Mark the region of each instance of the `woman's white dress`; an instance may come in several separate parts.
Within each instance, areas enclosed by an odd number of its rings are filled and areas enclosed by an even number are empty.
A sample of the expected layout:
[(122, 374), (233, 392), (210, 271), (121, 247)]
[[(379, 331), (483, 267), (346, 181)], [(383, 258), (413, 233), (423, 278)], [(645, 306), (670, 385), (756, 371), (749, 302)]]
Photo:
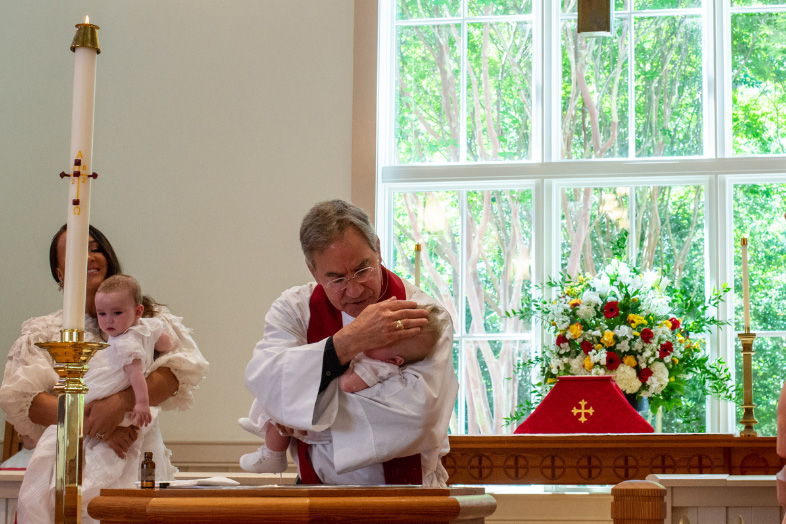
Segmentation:
[[(22, 335), (11, 348), (6, 365), (3, 383), (0, 387), (0, 406), (5, 411), (7, 419), (22, 434), (37, 442), (36, 450), (26, 472), (19, 500), (19, 522), (48, 524), (53, 522), (54, 496), (53, 481), (56, 446), (56, 426), (47, 427), (35, 424), (28, 418), (28, 411), (34, 397), (41, 392), (51, 392), (58, 378), (53, 368), (53, 360), (47, 351), (36, 346), (36, 342), (57, 341), (62, 323), (62, 312), (31, 319), (22, 324)], [(85, 464), (82, 482), (82, 522), (96, 522), (87, 515), (86, 508), (89, 501), (103, 488), (129, 488), (136, 484), (142, 451), (153, 451), (158, 480), (171, 480), (177, 470), (171, 464), (169, 451), (164, 446), (156, 417), (150, 425), (140, 430), (139, 437), (129, 451), (125, 460), (120, 459), (106, 444), (89, 438), (85, 439)], [(160, 367), (168, 367), (180, 382), (178, 392), (161, 405), (160, 409), (187, 409), (193, 405), (193, 391), (204, 376), (208, 365), (179, 317), (173, 315), (162, 305), (156, 317), (163, 322), (163, 329), (173, 343), (172, 349), (144, 366), (146, 374)], [(91, 386), (84, 403), (104, 397), (130, 386), (121, 365), (111, 362), (111, 351), (101, 350), (91, 360), (84, 380)], [(95, 319), (86, 316), (85, 341), (101, 342), (100, 331)]]

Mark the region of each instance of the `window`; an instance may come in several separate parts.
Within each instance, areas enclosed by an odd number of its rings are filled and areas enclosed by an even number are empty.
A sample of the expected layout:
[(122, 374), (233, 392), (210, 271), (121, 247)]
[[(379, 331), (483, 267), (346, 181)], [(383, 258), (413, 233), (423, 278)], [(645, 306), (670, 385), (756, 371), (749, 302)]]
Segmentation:
[[(528, 399), (532, 377), (515, 364), (538, 353), (547, 335), (539, 324), (505, 316), (505, 311), (528, 307), (531, 295), (550, 277), (564, 270), (594, 273), (610, 260), (612, 246), (623, 230), (628, 232), (625, 257), (641, 269), (658, 268), (675, 283), (701, 297), (727, 282), (733, 289), (718, 309), (719, 317), (733, 324), (707, 337), (710, 356), (724, 358), (741, 378), (737, 337), (742, 318), (739, 237), (750, 233), (752, 330), (758, 335), (754, 345), (754, 398), (759, 434), (774, 434), (774, 409), (783, 379), (786, 320), (778, 306), (786, 297), (786, 166), (782, 158), (786, 121), (779, 108), (785, 107), (786, 1), (615, 0), (613, 38), (576, 36), (576, 0), (383, 0), (381, 4), (379, 86), (377, 223), (383, 243), (383, 256), (401, 277), (413, 279), (416, 242), (422, 245), (421, 287), (451, 310), (455, 331), (455, 360), (461, 389), (451, 430), (456, 433), (485, 434), (513, 432), (504, 419)], [(658, 429), (669, 432), (735, 431), (742, 410), (687, 391), (686, 407), (651, 419)]]
[(562, 53), (561, 105), (562, 109), (561, 158), (622, 158), (703, 155), (705, 148), (704, 122), (705, 92), (703, 81), (703, 13), (700, 0), (684, 1), (616, 2), (613, 38), (586, 38), (576, 34), (576, 0), (565, 0), (560, 21), (560, 37)]
[[(735, 289), (738, 296), (742, 296), (742, 276), (737, 268), (741, 268), (741, 251), (740, 240), (743, 235), (750, 236), (749, 255), (749, 281), (751, 330), (757, 334), (753, 347), (754, 351), (752, 369), (753, 375), (755, 414), (760, 423), (754, 428), (761, 434), (776, 435), (776, 410), (778, 398), (782, 387), (786, 362), (786, 311), (782, 306), (786, 301), (786, 184), (782, 177), (779, 183), (762, 184), (758, 182), (742, 181), (733, 185), (732, 193), (733, 197)], [(743, 306), (735, 303), (735, 333), (743, 330)], [(734, 337), (735, 354), (740, 354), (741, 346), (739, 340)], [(742, 376), (741, 358), (736, 365), (737, 376)], [(738, 421), (742, 416), (742, 409), (738, 404), (735, 416)]]

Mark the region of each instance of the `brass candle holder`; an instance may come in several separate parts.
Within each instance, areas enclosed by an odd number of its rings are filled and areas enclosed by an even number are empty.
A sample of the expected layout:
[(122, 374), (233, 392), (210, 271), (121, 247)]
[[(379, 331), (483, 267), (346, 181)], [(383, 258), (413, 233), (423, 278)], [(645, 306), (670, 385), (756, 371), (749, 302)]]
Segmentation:
[(743, 437), (757, 437), (757, 433), (753, 426), (758, 422), (754, 415), (755, 404), (753, 402), (752, 379), (752, 368), (753, 342), (756, 336), (755, 334), (750, 332), (750, 328), (745, 328), (744, 333), (737, 333), (742, 345), (743, 367), (743, 415), (740, 421), (744, 428), (739, 435)]
[(84, 331), (80, 330), (62, 329), (60, 342), (48, 342), (35, 344), (39, 347), (47, 350), (55, 361), (54, 369), (60, 378), (53, 390), (58, 397), (58, 408), (56, 472), (55, 524), (81, 523), (81, 496), (82, 474), (84, 464), (83, 441), (84, 395), (89, 390), (82, 379), (88, 368), (87, 364), (97, 350), (105, 348), (108, 344), (84, 341)]
[(99, 42), (97, 30), (101, 28), (86, 21), (85, 23), (75, 25), (77, 30), (70, 46), (70, 49), (73, 53), (77, 47), (86, 47), (91, 49), (95, 49), (98, 54), (101, 52)]

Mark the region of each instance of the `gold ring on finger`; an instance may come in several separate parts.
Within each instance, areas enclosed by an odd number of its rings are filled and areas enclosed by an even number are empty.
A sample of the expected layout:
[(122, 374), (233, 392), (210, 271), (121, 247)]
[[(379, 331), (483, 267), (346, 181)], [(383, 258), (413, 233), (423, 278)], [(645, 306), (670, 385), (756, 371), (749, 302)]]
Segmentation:
[(397, 320), (396, 325), (396, 330), (403, 330), (404, 328), (403, 322), (401, 320)]

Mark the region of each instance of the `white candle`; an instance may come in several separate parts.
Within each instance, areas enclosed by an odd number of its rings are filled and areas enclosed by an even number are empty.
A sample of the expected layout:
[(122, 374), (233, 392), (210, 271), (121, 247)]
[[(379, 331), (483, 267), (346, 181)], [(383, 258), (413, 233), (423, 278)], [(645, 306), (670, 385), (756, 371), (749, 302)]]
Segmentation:
[(744, 314), (744, 332), (750, 332), (750, 314), (749, 291), (748, 262), (748, 237), (743, 236), (741, 241), (742, 261), (743, 298)]
[(96, 65), (96, 60), (99, 50), (96, 36), (94, 45), (83, 43), (94, 39), (80, 38), (80, 32), (89, 31), (96, 35), (97, 26), (91, 25), (87, 17), (84, 24), (77, 24), (77, 33), (72, 44), (75, 59), (70, 158), (71, 170), (68, 198), (66, 252), (64, 286), (63, 329), (84, 330), (85, 315), (87, 259), (89, 240), (90, 175), (91, 175)]
[(415, 247), (415, 264), (414, 283), (417, 288), (420, 284), (420, 276), (421, 254), (421, 244), (416, 242)]

